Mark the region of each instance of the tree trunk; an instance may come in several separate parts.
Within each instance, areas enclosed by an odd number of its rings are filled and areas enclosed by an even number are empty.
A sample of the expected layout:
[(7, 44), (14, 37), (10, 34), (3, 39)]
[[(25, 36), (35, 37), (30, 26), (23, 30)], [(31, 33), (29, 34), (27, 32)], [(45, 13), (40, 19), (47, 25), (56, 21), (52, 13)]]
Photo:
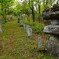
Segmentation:
[[(32, 12), (32, 17), (34, 23), (35, 20), (35, 15), (33, 3), (33, 0), (31, 1), (29, 0), (29, 6)], [(32, 2), (32, 6), (31, 3), (30, 2)]]
[(34, 10), (33, 1), (32, 2), (32, 9), (31, 7), (32, 13), (32, 17), (34, 23), (35, 21), (35, 14)]
[(30, 0), (29, 1), (29, 8), (30, 6)]

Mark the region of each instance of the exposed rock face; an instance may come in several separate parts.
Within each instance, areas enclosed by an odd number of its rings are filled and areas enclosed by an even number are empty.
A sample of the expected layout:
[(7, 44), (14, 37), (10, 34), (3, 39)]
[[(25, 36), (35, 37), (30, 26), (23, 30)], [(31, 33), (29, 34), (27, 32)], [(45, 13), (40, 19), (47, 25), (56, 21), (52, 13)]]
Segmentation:
[(47, 33), (51, 34), (49, 33), (54, 34), (55, 34), (59, 35), (59, 5), (58, 4), (54, 4), (56, 5), (53, 5), (53, 7), (44, 11), (42, 15), (44, 19), (49, 20), (50, 25), (49, 25), (44, 28), (44, 32)]
[(50, 19), (59, 19), (59, 5), (55, 4), (54, 6), (53, 4), (53, 7), (44, 11), (42, 15), (44, 19), (47, 19), (45, 20)]
[(59, 35), (59, 26), (55, 25), (57, 26), (53, 25), (47, 25), (49, 26), (45, 26), (44, 31), (46, 33), (55, 35)]

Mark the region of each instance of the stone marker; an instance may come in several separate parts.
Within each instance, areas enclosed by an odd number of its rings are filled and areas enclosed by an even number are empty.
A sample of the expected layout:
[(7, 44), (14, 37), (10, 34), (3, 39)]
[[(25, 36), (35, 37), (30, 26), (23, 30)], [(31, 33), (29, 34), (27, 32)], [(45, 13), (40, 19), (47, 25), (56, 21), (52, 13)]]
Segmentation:
[(20, 26), (23, 26), (22, 17), (22, 15), (20, 15), (20, 17), (18, 19), (18, 23), (20, 23)]
[(31, 38), (32, 34), (32, 28), (28, 27), (27, 26), (26, 31), (28, 35), (28, 38)]
[(20, 24), (20, 26), (23, 26), (22, 20), (19, 20)]
[(26, 29), (26, 24), (23, 24), (23, 27), (25, 31)]
[(42, 48), (42, 39), (39, 35), (38, 40), (38, 48)]
[(0, 24), (0, 32), (2, 32), (2, 29)]

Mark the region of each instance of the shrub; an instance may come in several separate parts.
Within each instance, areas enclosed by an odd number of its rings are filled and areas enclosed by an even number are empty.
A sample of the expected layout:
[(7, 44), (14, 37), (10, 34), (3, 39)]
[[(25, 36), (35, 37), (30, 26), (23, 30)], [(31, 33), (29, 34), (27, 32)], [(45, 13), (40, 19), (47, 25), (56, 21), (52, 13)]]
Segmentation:
[(28, 20), (25, 16), (23, 19), (23, 23), (31, 26), (32, 30), (38, 33), (38, 34), (42, 34), (44, 28), (44, 24), (43, 23), (35, 22), (31, 21), (33, 20)]
[(36, 22), (34, 22), (32, 26), (33, 31), (35, 31), (39, 34), (42, 34), (44, 28), (44, 24)]

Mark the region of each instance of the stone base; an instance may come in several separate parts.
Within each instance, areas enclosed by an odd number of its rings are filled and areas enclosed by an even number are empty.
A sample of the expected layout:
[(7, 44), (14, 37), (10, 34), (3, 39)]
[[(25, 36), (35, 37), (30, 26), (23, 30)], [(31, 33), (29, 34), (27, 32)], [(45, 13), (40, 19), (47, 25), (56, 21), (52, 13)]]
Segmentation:
[(59, 56), (59, 41), (57, 37), (51, 36), (50, 37), (47, 43), (45, 48), (47, 52), (55, 56)]

